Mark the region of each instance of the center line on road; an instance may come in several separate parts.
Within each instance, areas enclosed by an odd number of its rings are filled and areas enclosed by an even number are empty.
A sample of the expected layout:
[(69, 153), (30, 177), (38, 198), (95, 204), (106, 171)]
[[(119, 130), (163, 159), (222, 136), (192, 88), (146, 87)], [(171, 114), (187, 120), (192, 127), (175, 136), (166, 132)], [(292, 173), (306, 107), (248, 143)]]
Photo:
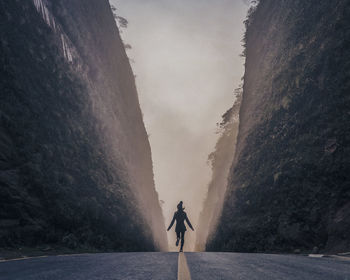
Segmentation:
[(183, 252), (181, 252), (179, 253), (178, 262), (178, 275), (177, 279), (180, 280), (191, 280), (191, 277), (187, 262), (185, 255)]

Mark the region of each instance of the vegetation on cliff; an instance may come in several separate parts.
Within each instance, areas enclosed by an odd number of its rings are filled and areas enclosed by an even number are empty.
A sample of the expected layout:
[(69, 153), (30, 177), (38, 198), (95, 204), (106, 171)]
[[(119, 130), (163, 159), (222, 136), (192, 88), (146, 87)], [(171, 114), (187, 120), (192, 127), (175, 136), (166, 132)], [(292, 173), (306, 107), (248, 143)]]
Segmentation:
[(235, 91), (235, 103), (222, 117), (222, 121), (219, 125), (218, 123), (220, 136), (216, 144), (214, 152), (211, 153), (208, 158), (212, 168), (212, 178), (208, 186), (208, 190), (206, 198), (203, 204), (203, 208), (200, 214), (196, 238), (195, 249), (199, 251), (205, 250), (206, 243), (213, 233), (217, 225), (219, 217), (220, 217), (225, 196), (229, 171), (234, 157), (239, 121), (238, 117), (242, 94), (241, 93), (241, 87)]
[(235, 157), (230, 173), (229, 183), (222, 215), (213, 237), (207, 245), (207, 250), (240, 251), (250, 252), (293, 251), (345, 251), (350, 249), (350, 189), (349, 185), (350, 163), (350, 101), (349, 97), (350, 65), (350, 4), (349, 0), (325, 1), (299, 1), (291, 0), (283, 1), (261, 0), (256, 10), (250, 15), (246, 36), (246, 64), (242, 103), (240, 111), (240, 124)]
[[(16, 248), (24, 246), (41, 246), (66, 247), (74, 249), (115, 250), (121, 251), (161, 249), (166, 244), (165, 229), (156, 237), (150, 228), (152, 217), (158, 218), (157, 226), (163, 222), (161, 211), (154, 188), (150, 149), (143, 123), (132, 72), (107, 1), (63, 1), (10, 1), (0, 6), (1, 19), (0, 86), (1, 90), (0, 117), (0, 247)], [(141, 179), (143, 183), (139, 187), (149, 195), (145, 197), (154, 206), (147, 215), (142, 212), (143, 206), (138, 199), (136, 185)]]

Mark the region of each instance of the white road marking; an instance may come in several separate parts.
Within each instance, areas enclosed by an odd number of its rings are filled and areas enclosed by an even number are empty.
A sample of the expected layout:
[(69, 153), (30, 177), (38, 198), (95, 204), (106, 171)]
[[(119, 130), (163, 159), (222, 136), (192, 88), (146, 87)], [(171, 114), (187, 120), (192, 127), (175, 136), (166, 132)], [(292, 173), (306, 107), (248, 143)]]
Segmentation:
[(94, 253), (78, 253), (74, 254), (74, 253), (72, 254), (68, 254), (50, 255), (32, 256), (31, 257), (27, 256), (23, 256), (18, 258), (10, 259), (0, 259), (0, 262), (21, 261), (19, 260), (33, 259), (42, 258), (53, 257), (57, 256), (64, 257), (76, 256), (85, 255), (90, 255)]
[(178, 262), (178, 274), (177, 279), (180, 280), (191, 280), (191, 277), (187, 262), (185, 255), (183, 252), (181, 252), (179, 253)]
[(45, 256), (36, 256), (30, 257), (24, 256), (19, 258), (9, 259), (1, 259), (0, 262), (4, 262), (17, 261), (29, 259), (45, 258), (49, 256), (43, 255)]
[(314, 258), (322, 258), (325, 256), (321, 254), (310, 254), (307, 256)]

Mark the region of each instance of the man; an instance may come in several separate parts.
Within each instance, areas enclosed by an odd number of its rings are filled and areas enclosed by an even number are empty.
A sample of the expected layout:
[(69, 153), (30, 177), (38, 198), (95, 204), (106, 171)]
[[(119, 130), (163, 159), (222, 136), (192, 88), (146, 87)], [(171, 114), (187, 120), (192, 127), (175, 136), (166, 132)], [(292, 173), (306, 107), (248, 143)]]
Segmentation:
[(186, 220), (187, 223), (190, 228), (194, 231), (194, 230), (187, 216), (186, 212), (182, 211), (186, 208), (181, 207), (183, 206), (183, 202), (181, 200), (180, 202), (177, 206), (177, 210), (174, 214), (173, 218), (167, 230), (168, 231), (170, 230), (176, 219), (176, 224), (175, 231), (177, 236), (176, 245), (177, 247), (179, 243), (180, 238), (181, 239), (181, 243), (180, 252), (183, 252), (184, 239), (185, 231), (187, 230), (184, 221)]

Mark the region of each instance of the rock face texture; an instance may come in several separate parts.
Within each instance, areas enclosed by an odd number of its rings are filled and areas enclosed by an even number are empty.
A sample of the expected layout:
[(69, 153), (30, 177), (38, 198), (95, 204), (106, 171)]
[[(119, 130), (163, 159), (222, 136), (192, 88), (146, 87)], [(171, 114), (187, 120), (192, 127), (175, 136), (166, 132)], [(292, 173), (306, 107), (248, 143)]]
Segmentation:
[(240, 123), (235, 156), (230, 172), (228, 188), (221, 218), (213, 236), (207, 244), (207, 250), (242, 251), (252, 252), (261, 251), (326, 251), (330, 252), (349, 251), (350, 247), (350, 93), (350, 2), (346, 0), (324, 1), (303, 1), (287, 0), (283, 1), (261, 0), (256, 9), (251, 11), (247, 21), (246, 44), (246, 60), (242, 104), (240, 110)]
[(234, 157), (239, 123), (238, 120), (240, 104), (241, 104), (241, 94), (239, 94), (233, 106), (222, 116), (223, 120), (220, 124), (220, 136), (215, 147), (215, 151), (210, 154), (208, 158), (211, 164), (212, 170), (212, 178), (208, 186), (207, 196), (203, 204), (203, 208), (200, 214), (198, 226), (196, 233), (195, 251), (204, 251), (206, 246), (207, 241), (213, 233), (213, 231), (216, 227), (221, 213), (225, 197), (229, 172)]
[(139, 105), (133, 74), (107, 0), (26, 0), (22, 1), (9, 1), (0, 5), (1, 19), (1, 47), (0, 159), (0, 247), (33, 246), (44, 244), (52, 244), (74, 248), (91, 248), (107, 250), (167, 250), (167, 243), (164, 222), (153, 179), (151, 152)]

